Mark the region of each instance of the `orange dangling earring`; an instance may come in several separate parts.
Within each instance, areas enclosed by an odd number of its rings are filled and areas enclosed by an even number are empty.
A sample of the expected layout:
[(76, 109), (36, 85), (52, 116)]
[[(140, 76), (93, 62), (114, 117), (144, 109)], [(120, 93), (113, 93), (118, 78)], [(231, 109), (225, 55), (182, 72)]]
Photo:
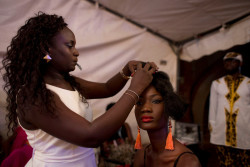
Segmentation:
[(141, 149), (142, 148), (141, 143), (141, 137), (140, 133), (140, 129), (138, 126), (138, 132), (136, 140), (134, 147), (136, 149)]
[(169, 117), (169, 130), (168, 135), (166, 141), (165, 149), (170, 150), (174, 151), (172, 150), (174, 150), (173, 140), (172, 133), (172, 129), (171, 120)]
[(44, 59), (47, 61), (48, 64), (49, 60), (50, 62), (52, 58), (48, 55), (50, 54), (46, 54), (43, 58)]

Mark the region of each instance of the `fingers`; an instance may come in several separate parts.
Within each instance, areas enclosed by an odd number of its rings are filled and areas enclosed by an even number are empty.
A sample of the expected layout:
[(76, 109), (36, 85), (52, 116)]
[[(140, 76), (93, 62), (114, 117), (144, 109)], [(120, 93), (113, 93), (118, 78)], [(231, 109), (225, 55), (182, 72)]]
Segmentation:
[(147, 70), (148, 71), (152, 74), (154, 73), (159, 69), (157, 65), (153, 62), (148, 62), (144, 65), (143, 69)]
[(156, 68), (152, 68), (148, 71), (152, 74), (153, 74), (159, 70), (154, 69)]
[(160, 68), (153, 62), (147, 62), (148, 65), (149, 63), (151, 67), (156, 69), (157, 70)]
[(132, 75), (135, 71), (135, 69), (134, 65), (130, 65), (128, 66), (131, 73)]
[(143, 69), (148, 71), (153, 74), (155, 72), (160, 68), (153, 62), (147, 62), (147, 63), (139, 61), (131, 61), (128, 63), (128, 67), (131, 73), (131, 76), (133, 76), (137, 69), (138, 70)]
[(135, 72), (137, 68), (138, 63), (141, 63), (139, 61), (135, 61), (133, 60), (128, 62), (128, 67), (131, 73), (131, 74), (135, 73)]
[(137, 66), (137, 70), (142, 69), (142, 65), (141, 62), (138, 62)]

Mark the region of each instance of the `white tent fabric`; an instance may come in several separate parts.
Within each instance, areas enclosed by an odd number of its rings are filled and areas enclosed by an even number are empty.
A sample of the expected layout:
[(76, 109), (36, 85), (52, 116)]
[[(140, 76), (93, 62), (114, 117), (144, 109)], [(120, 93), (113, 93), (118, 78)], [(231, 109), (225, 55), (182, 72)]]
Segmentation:
[(174, 41), (182, 41), (191, 37), (198, 34), (205, 32), (226, 23), (243, 15), (250, 12), (250, 1), (248, 0), (204, 0), (160, 0), (135, 0), (94, 0), (97, 2), (117, 12), (125, 17), (137, 22), (138, 23), (146, 26), (166, 37)]
[[(75, 34), (77, 43), (76, 46), (80, 54), (78, 58), (78, 63), (82, 66), (82, 70), (76, 69), (73, 74), (88, 80), (99, 82), (105, 82), (112, 76), (121, 70), (129, 60), (133, 60), (154, 61), (161, 68), (159, 69), (168, 73), (174, 86), (176, 85), (176, 66), (177, 60), (175, 55), (165, 40), (155, 36), (141, 28), (138, 27), (121, 18), (114, 15), (86, 1), (78, 0), (24, 0), (20, 1), (8, 0), (0, 0), (0, 37), (1, 35), (0, 47), (1, 59), (6, 50), (6, 48), (20, 26), (30, 17), (34, 16), (38, 11), (42, 11), (46, 13), (62, 15), (65, 19), (69, 26)], [(126, 88), (124, 88), (119, 94), (111, 98), (99, 100), (90, 100), (90, 104), (93, 109), (95, 118), (104, 112), (105, 112), (105, 108), (108, 103), (117, 101)], [(132, 111), (127, 121), (134, 130), (132, 135), (136, 136), (136, 124), (133, 112)], [(159, 61), (166, 61), (168, 65), (161, 65)], [(0, 79), (1, 85), (3, 84), (2, 78)], [(1, 105), (3, 109), (4, 102)], [(4, 94), (1, 89), (1, 94)], [(130, 85), (127, 83), (126, 87)]]
[(226, 23), (230, 21), (246, 14), (250, 12), (250, 1), (248, 0), (204, 0), (137, 0), (94, 0), (100, 3), (125, 17), (130, 19), (142, 25), (144, 25), (166, 37), (174, 41), (182, 41), (189, 38), (212, 29)]
[(183, 51), (181, 57), (182, 60), (188, 61), (192, 61), (200, 58), (205, 55), (209, 55), (217, 51), (221, 50), (225, 50), (230, 48), (236, 45), (241, 45), (250, 42), (250, 18), (248, 15), (248, 17), (240, 21), (231, 27), (226, 29), (221, 29), (221, 31), (218, 31), (214, 33), (207, 35), (206, 38), (196, 39), (190, 42), (186, 43), (183, 47)]
[[(169, 0), (113, 0), (94, 0), (97, 2), (117, 13), (143, 26), (150, 28), (153, 32), (157, 33), (173, 42), (180, 42), (195, 38), (196, 39), (184, 45), (180, 57), (183, 60), (190, 61), (198, 59), (205, 55), (210, 54), (218, 50), (228, 49), (233, 46), (243, 44), (250, 41), (249, 37), (250, 35), (250, 27), (249, 29), (250, 19), (246, 19), (239, 24), (229, 27), (228, 26), (231, 21), (246, 15), (250, 13), (250, 0)], [(228, 27), (225, 31), (213, 33), (203, 37), (199, 37), (198, 35), (221, 26), (226, 26)]]

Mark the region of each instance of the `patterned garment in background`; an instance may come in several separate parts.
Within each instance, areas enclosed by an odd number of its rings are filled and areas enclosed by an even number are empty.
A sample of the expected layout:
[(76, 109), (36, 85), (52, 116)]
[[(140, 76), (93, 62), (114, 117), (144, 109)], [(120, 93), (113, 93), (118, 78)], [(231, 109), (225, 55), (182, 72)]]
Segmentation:
[(212, 82), (210, 94), (209, 118), (210, 138), (210, 142), (216, 145), (219, 162), (221, 167), (250, 167), (249, 150), (250, 152), (250, 126), (249, 122), (250, 118), (250, 78), (240, 75), (236, 79), (229, 75), (227, 75), (216, 80)]
[(235, 148), (244, 149), (250, 149), (250, 126), (249, 122), (250, 118), (250, 78), (240, 75), (234, 80), (231, 75), (227, 75), (216, 80), (212, 82), (210, 94), (209, 118), (210, 132), (210, 142), (215, 145), (230, 146)]
[(250, 167), (250, 150), (244, 150), (236, 149), (231, 147), (221, 146), (217, 146), (216, 149), (219, 161), (220, 167)]

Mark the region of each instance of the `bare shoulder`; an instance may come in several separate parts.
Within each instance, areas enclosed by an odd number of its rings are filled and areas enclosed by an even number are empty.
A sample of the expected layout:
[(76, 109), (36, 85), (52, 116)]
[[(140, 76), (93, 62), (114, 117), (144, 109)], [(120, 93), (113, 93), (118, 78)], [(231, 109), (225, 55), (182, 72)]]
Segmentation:
[(179, 159), (178, 164), (177, 162), (177, 167), (201, 167), (201, 165), (198, 158), (195, 154), (188, 153), (184, 153)]
[(198, 157), (194, 154), (193, 154), (191, 150), (177, 140), (175, 141), (176, 145), (176, 149), (178, 152), (179, 159), (177, 163), (177, 167), (201, 167), (200, 161), (199, 161)]
[(140, 149), (142, 150), (137, 150), (135, 155), (134, 158), (134, 162), (133, 167), (143, 167), (144, 163), (144, 149)]

